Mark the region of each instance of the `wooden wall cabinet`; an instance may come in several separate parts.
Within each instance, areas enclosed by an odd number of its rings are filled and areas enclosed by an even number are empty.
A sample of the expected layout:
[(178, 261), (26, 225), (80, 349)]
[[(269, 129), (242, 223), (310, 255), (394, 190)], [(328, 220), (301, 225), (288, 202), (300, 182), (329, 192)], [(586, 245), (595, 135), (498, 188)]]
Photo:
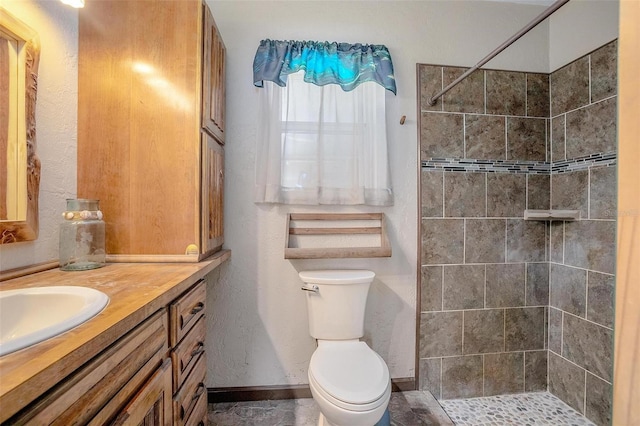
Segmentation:
[[(223, 242), (222, 227), (223, 156), (220, 149), (215, 151), (211, 139), (221, 146), (224, 142), (225, 78), (225, 49), (208, 7), (200, 0), (172, 0), (147, 2), (125, 0), (121, 1), (88, 2), (79, 17), (78, 94), (78, 197), (99, 199), (106, 223), (106, 245), (108, 261), (199, 261), (221, 248)], [(218, 156), (213, 163), (205, 156), (214, 150)]]
[(225, 47), (212, 15), (209, 9), (205, 6), (204, 17), (204, 69), (207, 70), (203, 74), (203, 103), (202, 110), (203, 114), (202, 119), (203, 127), (222, 144), (224, 143), (225, 99), (226, 101), (225, 82)]

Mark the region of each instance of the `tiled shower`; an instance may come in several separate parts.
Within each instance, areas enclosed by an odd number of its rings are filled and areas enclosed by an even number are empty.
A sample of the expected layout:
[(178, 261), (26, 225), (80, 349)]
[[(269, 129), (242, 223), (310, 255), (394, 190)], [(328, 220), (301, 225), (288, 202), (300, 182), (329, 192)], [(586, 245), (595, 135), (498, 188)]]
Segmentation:
[[(549, 74), (478, 70), (448, 93), (434, 106), (428, 106), (428, 98), (466, 71), (462, 68), (436, 65), (419, 65), (421, 192), (421, 281), (419, 363), (419, 385), (441, 400), (547, 390), (597, 424), (610, 424), (613, 339), (613, 306), (616, 214), (616, 41), (612, 42)], [(571, 209), (581, 211), (580, 221), (524, 221), (523, 214), (526, 209)]]

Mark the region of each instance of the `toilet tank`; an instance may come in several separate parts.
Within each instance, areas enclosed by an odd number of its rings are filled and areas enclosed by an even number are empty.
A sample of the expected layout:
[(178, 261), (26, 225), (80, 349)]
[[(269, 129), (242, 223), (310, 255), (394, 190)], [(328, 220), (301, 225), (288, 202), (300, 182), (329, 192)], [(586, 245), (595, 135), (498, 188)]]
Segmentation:
[(363, 336), (364, 316), (369, 287), (375, 276), (374, 272), (366, 270), (318, 270), (300, 272), (299, 275), (304, 284), (303, 288), (310, 289), (317, 287), (317, 291), (306, 291), (310, 335), (316, 339), (325, 340), (338, 340), (357, 339)]

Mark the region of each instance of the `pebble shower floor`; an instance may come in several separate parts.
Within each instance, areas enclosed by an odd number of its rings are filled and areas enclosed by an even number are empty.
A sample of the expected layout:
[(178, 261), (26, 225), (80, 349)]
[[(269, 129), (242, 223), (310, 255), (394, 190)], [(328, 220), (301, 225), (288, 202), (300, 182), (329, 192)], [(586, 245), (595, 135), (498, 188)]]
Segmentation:
[(456, 426), (501, 426), (506, 425), (531, 426), (538, 425), (561, 426), (581, 426), (586, 425), (590, 426), (594, 424), (553, 395), (545, 392), (474, 398), (440, 401), (442, 406)]

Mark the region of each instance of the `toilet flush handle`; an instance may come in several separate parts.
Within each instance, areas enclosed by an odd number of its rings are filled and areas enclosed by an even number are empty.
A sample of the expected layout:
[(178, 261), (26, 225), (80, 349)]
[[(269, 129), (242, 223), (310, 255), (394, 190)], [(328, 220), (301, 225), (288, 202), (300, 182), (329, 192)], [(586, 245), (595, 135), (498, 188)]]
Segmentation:
[(310, 292), (318, 293), (319, 292), (319, 288), (317, 285), (313, 285), (305, 284), (301, 287), (302, 290)]

